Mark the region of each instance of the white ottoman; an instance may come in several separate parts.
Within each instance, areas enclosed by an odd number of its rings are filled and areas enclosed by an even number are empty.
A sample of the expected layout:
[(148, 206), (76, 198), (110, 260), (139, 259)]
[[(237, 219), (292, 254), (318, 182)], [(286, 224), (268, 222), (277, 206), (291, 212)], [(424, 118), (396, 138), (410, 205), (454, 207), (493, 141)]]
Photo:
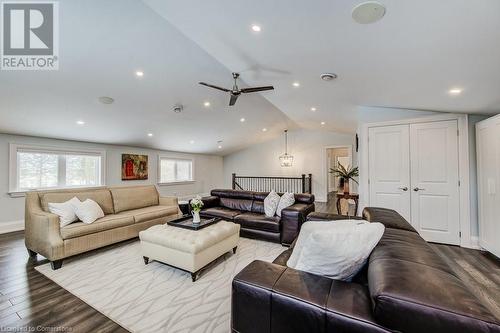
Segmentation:
[(190, 272), (194, 283), (200, 270), (222, 255), (231, 250), (235, 253), (239, 239), (239, 235), (240, 225), (231, 222), (221, 221), (200, 230), (190, 230), (172, 226), (166, 224), (153, 226), (139, 233), (139, 237), (141, 242), (141, 248), (145, 263), (148, 264), (149, 260), (155, 260), (186, 271)]

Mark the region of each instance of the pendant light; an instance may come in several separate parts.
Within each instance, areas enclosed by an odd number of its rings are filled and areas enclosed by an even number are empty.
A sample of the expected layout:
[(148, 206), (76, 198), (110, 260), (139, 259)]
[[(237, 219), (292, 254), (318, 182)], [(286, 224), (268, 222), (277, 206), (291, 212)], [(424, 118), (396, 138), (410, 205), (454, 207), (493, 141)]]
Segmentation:
[(285, 142), (285, 153), (279, 157), (281, 167), (290, 167), (292, 166), (294, 157), (293, 156), (288, 154), (287, 149), (287, 134), (288, 130), (284, 130)]

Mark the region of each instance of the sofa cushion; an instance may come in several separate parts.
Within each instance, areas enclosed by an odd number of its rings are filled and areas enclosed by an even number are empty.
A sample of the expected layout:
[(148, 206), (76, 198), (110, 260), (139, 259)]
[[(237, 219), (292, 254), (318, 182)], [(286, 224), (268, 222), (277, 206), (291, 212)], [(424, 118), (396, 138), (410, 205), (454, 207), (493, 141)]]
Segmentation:
[(234, 221), (239, 224), (244, 228), (264, 230), (279, 233), (280, 231), (280, 218), (276, 216), (272, 217), (268, 217), (262, 214), (254, 213), (245, 213), (235, 217)]
[(140, 208), (151, 206), (159, 205), (159, 196), (155, 186), (151, 184), (151, 186), (118, 187), (110, 188), (112, 196), (114, 207), (115, 213)]
[(425, 264), (396, 259), (376, 259), (369, 263), (368, 272), (369, 289), (374, 305), (374, 316), (379, 323), (393, 330), (410, 333), (433, 332), (494, 332), (495, 318), (463, 284), (457, 277), (444, 271)]
[(384, 235), (376, 247), (371, 254), (369, 261), (372, 262), (378, 259), (394, 259), (423, 264), (446, 272), (455, 276), (453, 269), (438, 255), (435, 252), (418, 234), (408, 231), (403, 230), (386, 228)]
[(111, 214), (103, 217), (90, 224), (86, 224), (82, 222), (73, 223), (64, 227), (60, 229), (62, 239), (69, 239), (91, 234), (100, 232), (112, 229), (126, 226), (134, 224), (134, 218), (132, 215), (124, 214)]
[(76, 196), (82, 202), (86, 200), (86, 199), (90, 199), (98, 203), (101, 208), (105, 214), (111, 214), (115, 213), (113, 205), (113, 201), (111, 195), (110, 190), (101, 188), (101, 189), (73, 190), (59, 190), (56, 192), (49, 191), (45, 192), (39, 192), (41, 203), (42, 209), (47, 212), (49, 212), (48, 203), (61, 203), (69, 200)]
[(123, 213), (133, 216), (136, 223), (140, 223), (142, 222), (164, 217), (175, 215), (177, 215), (178, 211), (178, 206), (149, 206), (151, 207), (146, 207), (127, 211)]
[(219, 217), (226, 220), (231, 221), (236, 217), (234, 216), (240, 215), (242, 212), (238, 210), (235, 210), (222, 207), (215, 207), (207, 209), (201, 211), (200, 214), (203, 216), (215, 217)]
[(251, 211), (252, 209), (253, 200), (245, 199), (225, 198), (221, 197), (220, 200), (220, 206), (231, 209), (235, 210), (244, 211)]

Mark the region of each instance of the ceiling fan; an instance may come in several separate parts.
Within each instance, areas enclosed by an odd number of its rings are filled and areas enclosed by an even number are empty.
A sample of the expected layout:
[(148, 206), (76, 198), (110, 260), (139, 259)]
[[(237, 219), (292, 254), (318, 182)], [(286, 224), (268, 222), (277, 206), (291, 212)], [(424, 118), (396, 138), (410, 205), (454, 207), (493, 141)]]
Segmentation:
[(241, 74), (233, 72), (232, 75), (234, 80), (234, 84), (232, 89), (228, 89), (217, 86), (203, 82), (199, 82), (199, 84), (226, 92), (230, 92), (230, 97), (229, 106), (233, 106), (236, 102), (237, 98), (243, 93), (248, 93), (264, 91), (270, 90), (274, 90), (273, 86), (250, 87), (240, 89), (237, 84), (237, 80)]

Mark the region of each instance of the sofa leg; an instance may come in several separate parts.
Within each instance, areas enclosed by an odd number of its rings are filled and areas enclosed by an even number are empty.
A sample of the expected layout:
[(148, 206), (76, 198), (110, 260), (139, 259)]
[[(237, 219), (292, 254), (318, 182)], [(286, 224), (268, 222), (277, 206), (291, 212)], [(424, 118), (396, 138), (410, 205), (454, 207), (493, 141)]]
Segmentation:
[(145, 256), (143, 256), (143, 258), (145, 265), (147, 265), (149, 261), (149, 258)]
[(236, 253), (237, 247), (237, 246), (232, 249), (234, 255)]
[(31, 259), (36, 260), (37, 256), (37, 253), (29, 249), (27, 249), (29, 256)]
[(51, 266), (52, 270), (56, 270), (62, 267), (62, 264), (63, 260), (61, 259), (62, 260), (57, 260), (49, 262), (51, 263)]

